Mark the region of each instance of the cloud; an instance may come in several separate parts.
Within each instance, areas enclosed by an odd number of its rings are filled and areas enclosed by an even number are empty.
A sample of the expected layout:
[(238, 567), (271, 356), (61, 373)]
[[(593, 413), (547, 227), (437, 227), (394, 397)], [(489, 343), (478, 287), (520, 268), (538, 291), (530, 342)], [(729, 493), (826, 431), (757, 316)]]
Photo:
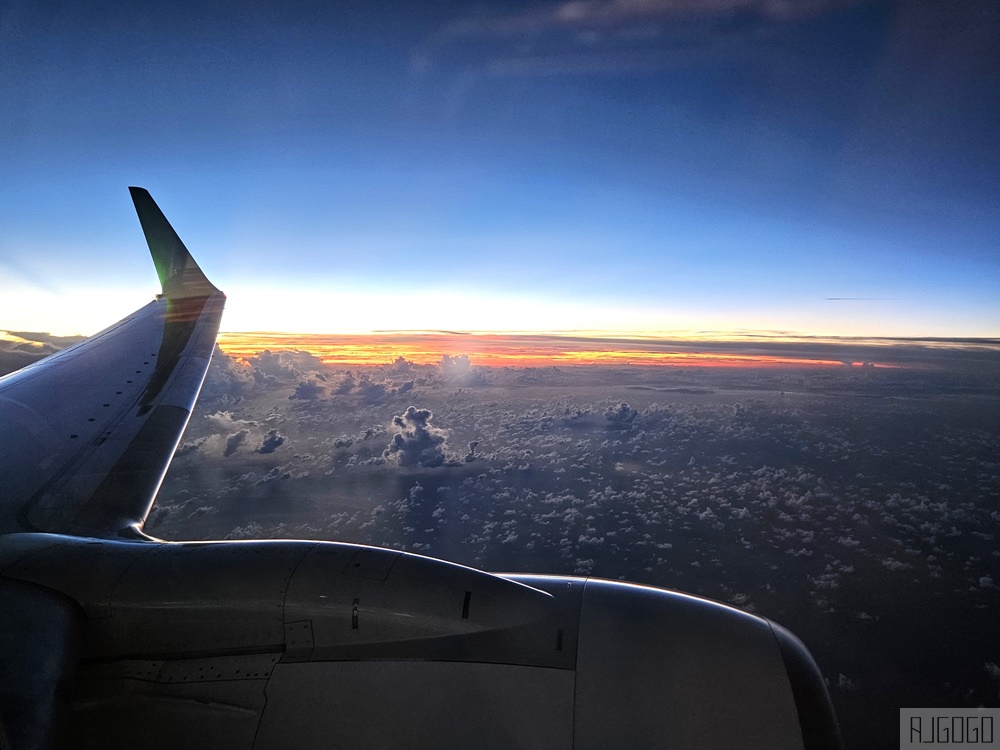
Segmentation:
[(394, 362), (388, 367), (389, 371), (395, 374), (409, 374), (413, 369), (413, 364), (407, 360), (402, 356), (398, 356)]
[(452, 356), (447, 354), (443, 354), (440, 366), (442, 370), (454, 373), (463, 373), (468, 371), (472, 365), (469, 356), (466, 354)]
[(366, 376), (358, 384), (357, 389), (363, 396), (366, 402), (370, 404), (375, 404), (380, 402), (384, 399), (388, 392), (385, 384), (369, 381)]
[(199, 397), (201, 403), (216, 402), (230, 403), (239, 401), (251, 392), (257, 383), (251, 368), (228, 355), (216, 345)]
[[(287, 441), (287, 437), (276, 429), (271, 429), (264, 433), (264, 427), (257, 421), (234, 417), (232, 413), (227, 411), (220, 411), (205, 417), (216, 433), (196, 440), (193, 445), (186, 444), (179, 450), (179, 456), (203, 448), (202, 454), (208, 450), (217, 450), (225, 435), (222, 450), (223, 457), (229, 457), (241, 450), (244, 446), (257, 445), (253, 452), (264, 454), (271, 453)], [(273, 417), (268, 417), (265, 422), (273, 422)]]
[(439, 367), (440, 375), (449, 382), (464, 385), (477, 385), (486, 383), (488, 379), (483, 368), (473, 366), (468, 354), (454, 355), (443, 354)]
[(219, 432), (231, 432), (257, 425), (254, 421), (235, 418), (230, 411), (219, 411), (205, 417)]
[(611, 427), (615, 429), (625, 429), (630, 426), (637, 416), (638, 412), (625, 402), (621, 402), (615, 407), (608, 407), (605, 412), (606, 419), (611, 423)]
[(228, 534), (224, 538), (228, 540), (249, 539), (260, 539), (264, 534), (264, 529), (259, 523), (252, 521), (244, 526), (237, 526)]
[(477, 457), (476, 452), (480, 443), (481, 442), (477, 440), (473, 440), (468, 443), (468, 451), (464, 459), (466, 463), (470, 463), (476, 460)]
[(13, 372), (70, 345), (79, 341), (82, 337), (68, 337), (54, 336), (48, 333), (30, 332), (9, 332), (0, 330), (0, 376)]
[(353, 390), (357, 383), (352, 372), (351, 371), (347, 371), (342, 379), (335, 387), (333, 392), (338, 395), (344, 395), (348, 394)]
[(291, 478), (291, 473), (285, 470), (285, 467), (273, 467), (269, 472), (257, 481), (255, 482), (255, 486), (261, 485), (276, 481), (283, 481)]
[(45, 332), (13, 331), (3, 331), (0, 340), (14, 340), (32, 345), (45, 350), (50, 353), (57, 351), (79, 342), (86, 337), (76, 335), (61, 336)]
[(442, 465), (446, 459), (446, 449), (447, 433), (431, 424), (432, 412), (428, 409), (419, 409), (410, 405), (402, 415), (393, 417), (392, 423), (400, 430), (394, 434), (390, 443), (383, 453), (383, 458), (405, 467), (433, 467)]
[(226, 457), (233, 455), (246, 440), (250, 433), (249, 429), (242, 429), (237, 432), (229, 435), (227, 438), (223, 454)]
[(174, 458), (176, 458), (196, 452), (201, 446), (205, 444), (208, 439), (207, 437), (202, 437), (194, 440), (181, 443), (174, 453)]
[(311, 353), (294, 349), (275, 351), (266, 348), (255, 355), (245, 357), (241, 361), (258, 387), (272, 387), (291, 384), (297, 381), (325, 381), (327, 377), (321, 372), (325, 368), (321, 360)]
[(268, 454), (272, 453), (285, 442), (286, 438), (283, 434), (279, 433), (277, 429), (271, 429), (264, 437), (261, 444), (255, 451), (261, 454)]
[(266, 376), (270, 376), (281, 379), (292, 379), (301, 375), (301, 371), (291, 363), (293, 353), (284, 351), (274, 352), (270, 350), (264, 350), (255, 356), (247, 358), (247, 363)]
[(326, 386), (316, 380), (303, 380), (298, 383), (293, 394), (289, 396), (289, 400), (314, 400), (324, 398), (327, 394), (327, 390)]
[(476, 86), (503, 77), (614, 74), (670, 69), (701, 62), (712, 64), (724, 59), (752, 56), (770, 35), (788, 24), (837, 11), (857, 4), (861, 0), (571, 0), (564, 2), (533, 4), (507, 12), (478, 12), (452, 21), (415, 49), (410, 66), (418, 89), (409, 97), (415, 102), (426, 101), (428, 87), (433, 86), (435, 73), (447, 77), (447, 102), (454, 111)]

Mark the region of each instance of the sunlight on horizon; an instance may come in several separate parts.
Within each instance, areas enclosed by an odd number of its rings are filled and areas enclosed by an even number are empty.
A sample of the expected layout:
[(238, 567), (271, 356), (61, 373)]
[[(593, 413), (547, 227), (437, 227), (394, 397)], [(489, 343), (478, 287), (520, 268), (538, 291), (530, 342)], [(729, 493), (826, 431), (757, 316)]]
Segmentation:
[[(726, 351), (723, 340), (715, 343), (716, 351), (701, 351), (697, 340), (664, 340), (585, 337), (560, 335), (425, 332), (388, 332), (363, 335), (220, 334), (219, 346), (226, 354), (244, 362), (266, 350), (306, 352), (328, 365), (345, 366), (391, 365), (399, 359), (418, 365), (439, 364), (444, 357), (467, 358), (470, 365), (494, 367), (528, 367), (606, 365), (769, 368), (774, 367), (843, 367), (849, 363), (858, 366), (865, 362), (809, 356), (790, 356), (753, 352)], [(876, 367), (895, 367), (891, 364), (872, 363)]]

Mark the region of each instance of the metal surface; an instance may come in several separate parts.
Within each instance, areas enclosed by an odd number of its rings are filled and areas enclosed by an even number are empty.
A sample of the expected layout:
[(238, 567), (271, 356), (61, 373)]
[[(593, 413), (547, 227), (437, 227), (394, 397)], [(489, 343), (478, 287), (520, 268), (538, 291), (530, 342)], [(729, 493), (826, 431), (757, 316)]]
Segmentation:
[(277, 748), (472, 748), (568, 750), (573, 746), (573, 673), (564, 670), (459, 662), (416, 662), (379, 661), (373, 662), (318, 662), (303, 664), (279, 664), (267, 686), (267, 702), (254, 749)]
[(65, 744), (70, 733), (67, 721), (82, 632), (82, 613), (71, 599), (55, 592), (25, 583), (0, 578), (0, 748), (16, 750), (40, 750)]
[(719, 747), (763, 748), (797, 750), (803, 747), (795, 705), (779, 647), (766, 620), (728, 607), (679, 593), (604, 581), (588, 581), (583, 598), (577, 666), (576, 747), (582, 750), (612, 747), (649, 747), (650, 736), (674, 750)]
[[(114, 712), (142, 713), (141, 735), (148, 747), (177, 747), (188, 730), (175, 723), (182, 713), (194, 724), (228, 728), (215, 747), (285, 747), (283, 741), (308, 746), (329, 732), (352, 747), (381, 747), (407, 737), (437, 737), (436, 746), (456, 746), (472, 736), (487, 737), (480, 746), (533, 746), (538, 737), (582, 749), (614, 746), (690, 748), (723, 745), (737, 737), (741, 747), (804, 749), (797, 688), (820, 700), (810, 711), (819, 715), (826, 699), (819, 672), (789, 678), (788, 634), (779, 639), (766, 619), (680, 593), (608, 581), (536, 576), (495, 576), (445, 562), (398, 552), (338, 543), (262, 541), (177, 544), (86, 539), (44, 534), (15, 535), (0, 551), (0, 573), (79, 602), (85, 647), (74, 705), (75, 726), (84, 736), (96, 732), (113, 746), (135, 736), (104, 724)], [(427, 722), (439, 703), (467, 707), (459, 724)], [(315, 717), (294, 727), (289, 717), (307, 705)], [(791, 658), (807, 672), (812, 659), (801, 649)], [(535, 716), (541, 695), (559, 711)]]
[(369, 658), (370, 646), (401, 648), (422, 657), (442, 654), (443, 641), (543, 622), (554, 612), (552, 595), (523, 584), (444, 561), (375, 548), (329, 542), (267, 541), (196, 543), (164, 543), (100, 540), (45, 534), (7, 536), (11, 543), (0, 548), (0, 573), (5, 578), (41, 585), (71, 597), (86, 615), (86, 659), (183, 658), (204, 654), (282, 652), (285, 660)]
[(201, 748), (249, 750), (253, 745), (260, 717), (266, 701), (265, 689), (279, 654), (252, 654), (247, 655), (168, 660), (129, 660), (106, 662), (84, 662), (79, 671), (70, 724), (73, 748), (125, 748), (172, 749)]
[(364, 658), (372, 646), (396, 648), (403, 644), (502, 630), (543, 619), (549, 615), (553, 597), (544, 592), (466, 567), (414, 555), (387, 550), (321, 542), (311, 549), (296, 571), (286, 600), (286, 623), (309, 622), (313, 648), (307, 653), (303, 648), (289, 654), (290, 659), (337, 659)]
[(108, 537), (142, 525), (192, 411), (213, 351), (226, 297), (208, 282), (146, 192), (133, 188), (133, 197), (163, 284), (164, 294), (123, 320), (76, 345), (0, 379), (0, 456), (4, 456), (0, 480), (0, 532), (40, 531)]

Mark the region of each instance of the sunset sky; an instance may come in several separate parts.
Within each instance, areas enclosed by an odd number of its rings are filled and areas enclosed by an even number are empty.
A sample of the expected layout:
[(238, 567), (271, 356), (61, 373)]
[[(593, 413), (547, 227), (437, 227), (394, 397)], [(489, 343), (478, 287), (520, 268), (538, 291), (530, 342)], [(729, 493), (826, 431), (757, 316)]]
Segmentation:
[(225, 331), (327, 334), (411, 330), (523, 332), (594, 331), (710, 338), (752, 332), (822, 336), (1000, 337), (1000, 34), (1000, 4), (970, 0), (907, 2), (691, 0), (445, 3), (242, 3), (162, 4), (9, 0), (0, 6), (0, 330), (90, 334), (152, 298), (157, 282), (126, 187), (146, 186), (212, 280), (229, 295)]
[(815, 366), (843, 366), (845, 362), (830, 358), (830, 354), (811, 356), (798, 351), (795, 356), (764, 350), (747, 350), (739, 344), (725, 343), (707, 347), (701, 342), (629, 340), (559, 335), (522, 334), (472, 334), (415, 332), (356, 335), (272, 335), (231, 333), (221, 335), (219, 344), (226, 353), (244, 361), (264, 349), (273, 350), (294, 349), (312, 354), (325, 364), (345, 366), (388, 364), (402, 358), (407, 363), (420, 365), (437, 364), (447, 357), (459, 358), (458, 365), (495, 366), (647, 365), (736, 367)]

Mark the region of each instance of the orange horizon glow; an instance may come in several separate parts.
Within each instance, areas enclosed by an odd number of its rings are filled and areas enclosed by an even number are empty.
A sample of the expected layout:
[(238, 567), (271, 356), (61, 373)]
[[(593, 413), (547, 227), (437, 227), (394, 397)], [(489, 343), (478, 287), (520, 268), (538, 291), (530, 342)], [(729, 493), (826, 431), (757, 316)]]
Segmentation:
[[(228, 355), (244, 361), (265, 351), (300, 351), (313, 355), (325, 364), (336, 366), (377, 366), (391, 364), (400, 357), (415, 365), (437, 365), (444, 356), (468, 356), (472, 365), (488, 367), (525, 367), (611, 365), (741, 368), (775, 368), (779, 367), (844, 368), (843, 360), (722, 351), (698, 351), (691, 341), (677, 341), (680, 351), (670, 347), (670, 342), (659, 341), (660, 346), (653, 346), (651, 340), (642, 338), (627, 340), (608, 336), (605, 341), (589, 335), (585, 338), (562, 335), (475, 333), (394, 333), (328, 335), (264, 333), (221, 333), (218, 339), (219, 347)], [(875, 363), (874, 367), (895, 367)]]

